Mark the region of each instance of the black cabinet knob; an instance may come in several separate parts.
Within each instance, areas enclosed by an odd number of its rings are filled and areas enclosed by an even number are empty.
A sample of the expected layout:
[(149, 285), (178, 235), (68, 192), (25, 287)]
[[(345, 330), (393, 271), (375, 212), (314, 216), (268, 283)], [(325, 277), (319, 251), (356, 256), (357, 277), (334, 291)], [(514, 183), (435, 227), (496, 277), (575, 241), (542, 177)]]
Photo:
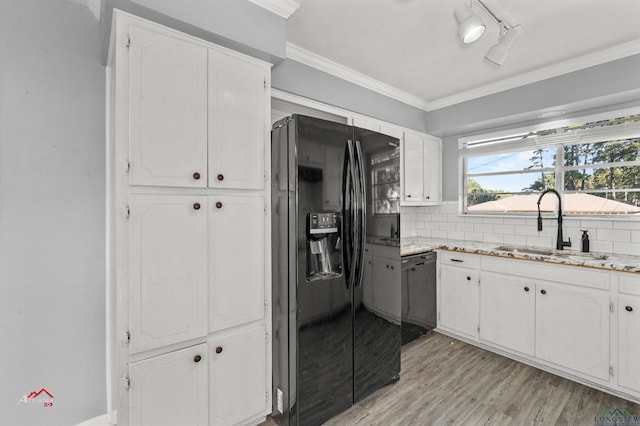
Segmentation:
[(223, 181), (224, 179), (224, 175), (222, 174), (218, 174), (217, 176), (217, 180), (219, 181)]
[(524, 291), (527, 292), (530, 290), (529, 287), (524, 287)]
[(193, 174), (193, 179), (195, 180), (199, 180), (201, 177), (200, 173), (196, 172), (194, 173)]
[(215, 352), (218, 354), (220, 354), (223, 350), (224, 349), (220, 346), (218, 346), (217, 348), (216, 346)]
[(220, 207), (221, 209), (223, 205), (222, 202), (216, 202), (216, 208), (220, 209)]
[(631, 312), (633, 311), (633, 308), (631, 306), (627, 306), (625, 307), (626, 311)]
[(199, 210), (201, 207), (200, 203), (195, 203), (194, 202), (193, 207), (195, 210)]
[(542, 293), (540, 294), (544, 294), (543, 295), (547, 293), (546, 290), (544, 290), (544, 289), (540, 291)]
[(194, 362), (198, 363), (199, 362), (200, 362), (202, 358), (201, 355), (196, 355), (194, 358)]
[(466, 277), (469, 282), (471, 279), (471, 278), (472, 277), (468, 276)]

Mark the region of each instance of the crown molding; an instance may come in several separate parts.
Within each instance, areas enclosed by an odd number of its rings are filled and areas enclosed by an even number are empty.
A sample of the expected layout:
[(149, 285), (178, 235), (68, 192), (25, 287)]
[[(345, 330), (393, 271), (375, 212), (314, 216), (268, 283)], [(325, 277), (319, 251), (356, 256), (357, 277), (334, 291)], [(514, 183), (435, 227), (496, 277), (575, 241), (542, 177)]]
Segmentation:
[(428, 112), (522, 86), (605, 63), (640, 53), (640, 40), (634, 40), (629, 42), (546, 66), (532, 71), (499, 80), (495, 82), (433, 100), (427, 100), (384, 83), (307, 50), (292, 43), (287, 42), (287, 57), (291, 59), (378, 93)]
[(427, 102), (428, 106), (427, 111), (447, 107), (459, 103), (494, 94), (499, 92), (534, 83), (609, 62), (640, 53), (640, 40), (633, 41), (614, 46), (595, 52), (573, 58), (510, 77), (469, 90)]
[(287, 42), (287, 58), (291, 59), (337, 77), (409, 105), (427, 111), (428, 103), (423, 99), (365, 75), (352, 69), (330, 60), (291, 43)]
[(248, 0), (251, 2), (277, 15), (287, 19), (298, 9), (300, 5), (299, 1), (295, 0)]

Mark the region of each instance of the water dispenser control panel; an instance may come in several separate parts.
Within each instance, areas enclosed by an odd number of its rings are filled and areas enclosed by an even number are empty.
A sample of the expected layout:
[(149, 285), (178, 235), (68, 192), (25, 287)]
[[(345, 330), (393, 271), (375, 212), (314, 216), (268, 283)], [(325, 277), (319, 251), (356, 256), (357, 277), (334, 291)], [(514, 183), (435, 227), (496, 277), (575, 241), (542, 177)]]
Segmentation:
[(309, 223), (308, 228), (310, 234), (319, 234), (334, 233), (338, 232), (338, 212), (324, 212), (322, 213), (310, 213), (308, 216)]
[(342, 252), (340, 214), (339, 212), (324, 211), (326, 212), (310, 212), (306, 215), (307, 219), (306, 250), (306, 280), (309, 282), (319, 280), (323, 280), (336, 278), (342, 275)]

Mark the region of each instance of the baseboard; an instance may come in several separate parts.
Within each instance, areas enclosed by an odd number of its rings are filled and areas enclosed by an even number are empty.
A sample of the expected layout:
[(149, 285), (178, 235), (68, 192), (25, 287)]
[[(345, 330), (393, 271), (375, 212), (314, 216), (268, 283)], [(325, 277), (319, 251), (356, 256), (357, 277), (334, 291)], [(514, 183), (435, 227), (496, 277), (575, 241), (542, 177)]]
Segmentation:
[(97, 417), (92, 418), (77, 424), (76, 426), (112, 426), (117, 424), (117, 416), (115, 412), (113, 413), (107, 413)]

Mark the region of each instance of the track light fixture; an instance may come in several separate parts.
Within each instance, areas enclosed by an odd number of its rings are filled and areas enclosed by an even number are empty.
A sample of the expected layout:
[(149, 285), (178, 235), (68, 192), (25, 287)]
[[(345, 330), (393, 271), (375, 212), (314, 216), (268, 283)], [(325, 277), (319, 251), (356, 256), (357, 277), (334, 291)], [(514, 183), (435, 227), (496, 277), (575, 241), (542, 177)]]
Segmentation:
[(486, 59), (497, 65), (502, 65), (508, 56), (509, 49), (517, 37), (522, 31), (521, 26), (512, 26), (503, 19), (497, 17), (495, 13), (488, 8), (481, 0), (471, 0), (470, 6), (464, 5), (460, 5), (454, 10), (454, 15), (458, 24), (458, 34), (461, 40), (465, 45), (476, 41), (484, 34), (486, 27), (480, 18), (474, 14), (471, 8), (474, 1), (497, 23), (500, 28), (500, 34), (498, 43), (489, 49), (485, 56)]

